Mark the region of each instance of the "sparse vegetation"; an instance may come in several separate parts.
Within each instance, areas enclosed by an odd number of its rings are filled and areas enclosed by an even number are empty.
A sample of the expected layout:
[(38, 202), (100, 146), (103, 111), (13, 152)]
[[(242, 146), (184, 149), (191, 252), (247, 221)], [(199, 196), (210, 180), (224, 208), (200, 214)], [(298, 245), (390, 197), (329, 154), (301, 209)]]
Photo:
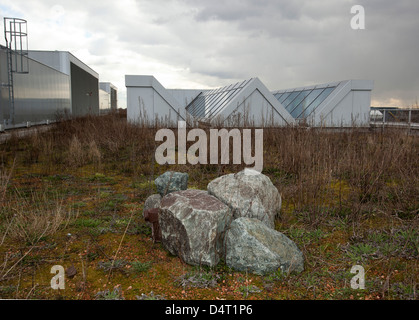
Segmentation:
[(136, 296), (137, 300), (166, 300), (164, 296), (155, 294), (151, 291), (148, 295), (146, 294), (141, 294), (141, 296)]
[[(0, 145), (0, 298), (37, 299), (55, 299), (56, 293), (50, 287), (51, 267), (58, 264), (67, 268), (74, 265), (78, 272), (73, 278), (66, 278), (66, 289), (61, 293), (64, 299), (367, 299), (417, 299), (419, 244), (418, 228), (419, 198), (419, 137), (399, 128), (371, 131), (360, 128), (344, 130), (311, 129), (303, 127), (287, 128), (265, 128), (264, 133), (264, 172), (282, 194), (282, 208), (275, 227), (297, 243), (305, 258), (305, 271), (300, 274), (282, 274), (279, 270), (271, 275), (259, 276), (231, 270), (223, 262), (215, 268), (189, 266), (167, 252), (162, 245), (153, 243), (150, 230), (141, 214), (145, 198), (155, 192), (154, 179), (167, 170), (188, 172), (190, 187), (204, 189), (211, 180), (221, 175), (242, 170), (242, 165), (157, 165), (154, 160), (156, 128), (128, 124), (123, 117), (113, 114), (100, 117), (88, 117), (60, 122), (47, 131), (37, 132), (32, 136), (19, 138), (15, 135)], [(366, 290), (355, 290), (350, 288), (351, 266), (361, 263), (366, 273)]]
[(106, 272), (108, 272), (114, 270), (124, 271), (123, 268), (129, 263), (122, 259), (118, 259), (116, 260), (115, 260), (99, 262), (98, 267), (98, 268), (103, 270)]
[(151, 262), (145, 262), (135, 261), (131, 264), (132, 266), (132, 268), (135, 273), (141, 273), (146, 272), (151, 268), (152, 264)]
[(125, 300), (123, 296), (119, 287), (118, 287), (113, 290), (112, 291), (108, 290), (101, 291), (96, 294), (96, 300)]
[(183, 275), (176, 279), (175, 283), (181, 287), (188, 288), (211, 288), (215, 287), (220, 279), (220, 275), (213, 272), (199, 271), (192, 271)]

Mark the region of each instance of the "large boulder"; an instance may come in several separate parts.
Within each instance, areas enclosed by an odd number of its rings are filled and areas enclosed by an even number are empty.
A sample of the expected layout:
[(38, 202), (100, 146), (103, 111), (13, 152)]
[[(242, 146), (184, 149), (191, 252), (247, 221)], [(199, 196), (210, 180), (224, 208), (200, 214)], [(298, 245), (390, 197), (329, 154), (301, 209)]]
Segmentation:
[(281, 197), (277, 189), (268, 177), (253, 170), (246, 169), (238, 173), (225, 175), (210, 182), (207, 187), (209, 193), (217, 198), (230, 207), (233, 211), (234, 220), (240, 217), (246, 217), (258, 219), (274, 230), (274, 221), (279, 212), (281, 205)]
[(173, 192), (187, 189), (189, 175), (186, 173), (176, 172), (172, 171), (168, 171), (161, 175), (155, 179), (155, 184), (157, 188), (158, 193), (163, 197), (167, 194)]
[(261, 275), (273, 272), (279, 269), (283, 272), (288, 273), (293, 271), (300, 272), (304, 270), (304, 260), (303, 255), (294, 242), (281, 233), (268, 227), (258, 219), (242, 217), (233, 221), (225, 236), (226, 264), (234, 269), (241, 271), (247, 271)]
[(214, 266), (218, 264), (220, 257), (224, 256), (223, 245), (224, 236), (226, 228), (232, 221), (232, 216), (230, 208), (204, 190), (190, 190), (174, 192), (167, 195), (162, 199), (160, 209), (159, 220), (162, 236), (162, 244), (171, 254), (179, 256), (184, 262), (194, 265), (203, 265)]

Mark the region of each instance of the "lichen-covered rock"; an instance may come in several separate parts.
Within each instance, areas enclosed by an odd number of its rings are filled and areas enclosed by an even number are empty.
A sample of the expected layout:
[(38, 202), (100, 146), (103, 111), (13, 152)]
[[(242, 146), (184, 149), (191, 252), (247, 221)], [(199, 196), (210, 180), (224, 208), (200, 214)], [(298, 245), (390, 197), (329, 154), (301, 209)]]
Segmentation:
[(144, 204), (144, 211), (147, 210), (160, 207), (160, 203), (162, 198), (160, 194), (153, 194), (147, 198)]
[[(147, 198), (144, 204), (143, 212), (143, 216), (145, 219), (145, 212), (151, 209), (158, 208), (160, 207), (160, 203), (162, 198), (160, 194), (153, 194)], [(146, 221), (146, 223), (151, 229), (152, 227), (152, 223), (148, 221)]]
[[(160, 203), (162, 198), (160, 194), (153, 194), (147, 198), (144, 204), (143, 211), (143, 216), (145, 219), (144, 213), (149, 210), (151, 209), (158, 208), (160, 207)], [(151, 223), (147, 222), (147, 223), (151, 228)]]
[(162, 198), (160, 210), (159, 220), (162, 236), (162, 245), (174, 255), (178, 255), (184, 261), (189, 264), (214, 266), (218, 264), (219, 260), (223, 255), (223, 243), (226, 227), (231, 223), (232, 217), (231, 210), (224, 204), (213, 196), (209, 195), (206, 191), (189, 189), (191, 190), (173, 192)]
[(281, 205), (281, 197), (277, 189), (268, 177), (253, 170), (246, 169), (238, 173), (225, 175), (210, 182), (207, 187), (209, 193), (217, 198), (230, 207), (233, 211), (234, 220), (240, 217), (246, 217), (258, 219), (274, 230), (274, 221), (279, 212)]
[(233, 221), (225, 236), (226, 264), (235, 269), (241, 271), (248, 271), (254, 273), (263, 275), (281, 269), (282, 272), (301, 272), (304, 268), (304, 260), (303, 255), (294, 242), (283, 234), (266, 226), (266, 225), (257, 219), (242, 217)]
[(155, 184), (157, 188), (157, 192), (163, 197), (168, 194), (172, 192), (183, 190), (187, 190), (188, 180), (189, 177), (187, 173), (176, 172), (172, 171), (168, 171), (161, 175), (155, 179)]

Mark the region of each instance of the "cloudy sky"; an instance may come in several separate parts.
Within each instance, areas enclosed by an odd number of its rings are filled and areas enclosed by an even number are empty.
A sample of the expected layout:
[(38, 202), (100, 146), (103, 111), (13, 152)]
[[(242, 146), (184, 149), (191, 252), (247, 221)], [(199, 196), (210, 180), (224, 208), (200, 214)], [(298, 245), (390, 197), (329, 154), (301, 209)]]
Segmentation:
[[(417, 103), (419, 96), (419, 0), (191, 0), (41, 0), (0, 0), (0, 16), (24, 18), (28, 21), (29, 49), (38, 50), (68, 50), (100, 74), (100, 81), (109, 81), (116, 85), (119, 91), (119, 107), (126, 107), (124, 74), (154, 75), (166, 88), (215, 88), (252, 77), (259, 77), (270, 90), (276, 90), (348, 79), (370, 79), (375, 81), (372, 99), (372, 106), (409, 106)], [(353, 16), (350, 9), (354, 5), (362, 5), (365, 9), (365, 30), (353, 30), (350, 23)], [(2, 36), (0, 43), (5, 44)]]

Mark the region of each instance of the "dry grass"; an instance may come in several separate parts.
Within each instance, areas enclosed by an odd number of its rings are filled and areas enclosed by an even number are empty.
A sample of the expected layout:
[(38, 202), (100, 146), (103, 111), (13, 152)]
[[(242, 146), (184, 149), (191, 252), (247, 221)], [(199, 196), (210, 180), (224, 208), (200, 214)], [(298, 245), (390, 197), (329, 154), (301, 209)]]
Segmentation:
[(2, 168), (0, 170), (0, 203), (3, 203), (4, 200), (6, 195), (7, 187), (11, 178), (13, 171), (13, 165), (9, 172), (6, 169)]
[[(313, 226), (326, 220), (330, 214), (349, 214), (350, 220), (358, 223), (362, 215), (378, 211), (390, 215), (395, 215), (408, 219), (417, 217), (418, 205), (416, 201), (419, 188), (417, 176), (419, 175), (419, 143), (417, 137), (408, 134), (403, 130), (368, 131), (363, 128), (355, 128), (339, 131), (301, 127), (287, 128), (264, 128), (264, 173), (268, 175), (281, 192), (287, 204), (296, 212), (303, 212)], [(96, 170), (117, 170), (132, 177), (134, 181), (145, 176), (152, 180), (158, 175), (174, 167), (155, 165), (154, 152), (158, 144), (154, 140), (155, 133), (163, 124), (153, 128), (128, 124), (126, 120), (115, 115), (101, 117), (90, 117), (62, 122), (58, 128), (36, 139), (37, 144), (49, 146), (40, 151), (57, 154), (54, 165), (61, 166), (66, 163), (75, 168), (93, 164)], [(196, 181), (197, 187), (204, 188), (211, 179), (222, 174), (242, 170), (243, 165), (199, 165), (175, 165), (177, 170), (188, 172), (192, 181)], [(188, 148), (194, 142), (188, 142)]]
[(59, 199), (57, 195), (52, 195), (45, 192), (40, 193), (36, 192), (31, 192), (29, 196), (23, 196), (16, 190), (15, 194), (10, 196), (9, 200), (4, 202), (2, 206), (2, 214), (8, 227), (3, 235), (3, 238), (8, 237), (13, 241), (17, 243), (32, 245), (36, 243), (43, 237), (47, 237), (57, 232), (62, 225), (64, 228), (72, 217), (72, 213), (64, 205), (62, 199)]

